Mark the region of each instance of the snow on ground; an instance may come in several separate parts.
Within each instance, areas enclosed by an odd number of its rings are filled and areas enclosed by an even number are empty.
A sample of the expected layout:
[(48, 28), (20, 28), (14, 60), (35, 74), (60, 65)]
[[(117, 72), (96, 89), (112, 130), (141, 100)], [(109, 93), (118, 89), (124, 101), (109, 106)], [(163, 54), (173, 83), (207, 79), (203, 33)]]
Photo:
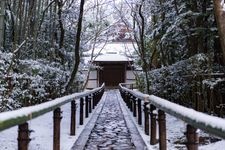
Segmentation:
[[(166, 119), (167, 137), (167, 149), (170, 150), (185, 150), (187, 149), (185, 145), (184, 146), (184, 142), (186, 142), (186, 137), (184, 133), (186, 132), (186, 123), (181, 120), (174, 117), (168, 114), (166, 114)], [(136, 118), (132, 117), (132, 118), (136, 125), (140, 134), (143, 138), (149, 150), (158, 150), (159, 148), (159, 144), (154, 145), (150, 145), (150, 136), (148, 136), (144, 133), (144, 129), (143, 126), (138, 125), (137, 120)], [(210, 143), (206, 145), (199, 145), (199, 150), (220, 150), (224, 149), (225, 145), (225, 140), (222, 140), (214, 143)], [(204, 137), (212, 137), (212, 136), (200, 130), (199, 132), (199, 136)], [(127, 109), (130, 113), (131, 116), (134, 114), (128, 110), (125, 103), (123, 102), (125, 109)], [(144, 124), (144, 114), (142, 114), (142, 121)]]
[(200, 145), (199, 150), (223, 150), (225, 147), (225, 140), (220, 141), (215, 143), (212, 143), (208, 145), (201, 146)]
[[(53, 113), (51, 112), (32, 120), (28, 122), (31, 130), (35, 130), (31, 134), (32, 140), (29, 145), (29, 149), (34, 150), (51, 150), (53, 141)], [(167, 145), (169, 150), (181, 150), (186, 148), (184, 144), (178, 144), (184, 142), (185, 138), (184, 133), (186, 129), (186, 123), (174, 117), (167, 114), (166, 116), (167, 120), (166, 125), (167, 123)], [(77, 126), (76, 131), (76, 136), (69, 136), (70, 126), (70, 104), (67, 104), (62, 107), (62, 112), (63, 118), (61, 122), (61, 149), (66, 150), (70, 149), (84, 128), (88, 121), (89, 121), (90, 117), (84, 121), (84, 125), (80, 126)], [(17, 126), (1, 132), (0, 137), (0, 146), (1, 150), (15, 150), (17, 147)], [(219, 150), (224, 149), (225, 145), (225, 140), (224, 140), (206, 145), (200, 145), (199, 148), (201, 150)], [(149, 149), (158, 150), (159, 148), (158, 144), (153, 146), (149, 144), (150, 142), (150, 137), (144, 134), (142, 126), (138, 125), (136, 119), (132, 117), (141, 135), (145, 141)], [(200, 131), (200, 135), (203, 136), (208, 135)], [(79, 122), (79, 116), (77, 112), (77, 125)], [(125, 105), (124, 103), (124, 108), (129, 109)], [(132, 115), (131, 111), (129, 115)], [(175, 141), (177, 144), (174, 144)], [(76, 109), (79, 110), (79, 108)]]
[[(29, 149), (36, 150), (48, 150), (53, 149), (53, 112), (49, 112), (49, 113), (29, 121), (28, 120), (30, 130), (32, 130), (30, 137), (32, 139), (29, 145)], [(69, 135), (70, 127), (69, 128), (70, 122), (70, 104), (66, 104), (61, 108), (62, 114), (61, 127), (61, 149), (64, 150), (70, 149), (67, 147), (72, 147), (73, 144), (75, 140), (75, 136), (73, 137)], [(15, 150), (17, 146), (17, 126), (11, 128), (1, 132), (0, 137), (0, 147), (9, 150)]]
[[(44, 115), (34, 119), (28, 121), (30, 130), (34, 130), (31, 133), (30, 138), (32, 139), (29, 145), (29, 149), (34, 150), (49, 150), (53, 149), (53, 112), (49, 112)], [(61, 127), (61, 150), (69, 150), (73, 145), (90, 119), (93, 113), (89, 116), (89, 118), (84, 119), (84, 125), (78, 125), (79, 123), (79, 102), (77, 101), (76, 123), (77, 126), (76, 131), (76, 135), (74, 136), (70, 136), (70, 113), (71, 107), (70, 103), (66, 104), (61, 107), (62, 114)], [(0, 135), (0, 149), (3, 150), (13, 150), (17, 149), (17, 137), (18, 131), (17, 133), (18, 127), (16, 126), (11, 128), (10, 128), (1, 132)], [(96, 108), (95, 110), (92, 112), (95, 112)]]

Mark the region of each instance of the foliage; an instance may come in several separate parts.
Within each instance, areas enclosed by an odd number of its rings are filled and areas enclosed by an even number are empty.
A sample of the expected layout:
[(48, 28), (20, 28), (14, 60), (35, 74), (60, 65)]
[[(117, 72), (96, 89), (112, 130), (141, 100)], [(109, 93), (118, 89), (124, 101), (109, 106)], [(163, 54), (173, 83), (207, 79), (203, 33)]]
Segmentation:
[[(10, 53), (4, 53), (0, 51), (0, 78), (0, 96), (1, 94), (0, 100), (1, 106), (0, 111), (10, 110), (24, 106), (32, 105), (43, 102), (62, 96), (63, 89), (68, 77), (70, 72), (65, 70), (63, 66), (59, 63), (54, 63), (56, 62), (51, 63), (47, 60), (41, 59), (35, 61), (30, 59), (22, 60), (16, 60), (17, 62), (13, 67), (13, 71), (8, 76), (6, 71), (9, 66), (12, 54)], [(73, 86), (73, 92), (77, 91), (76, 87)], [(82, 81), (81, 77), (76, 79)], [(77, 83), (77, 81), (74, 82)]]
[[(209, 68), (210, 60), (208, 56), (204, 54), (198, 54), (186, 60), (180, 61), (170, 66), (157, 69), (153, 70), (149, 72), (150, 88), (150, 94), (153, 94), (167, 99), (173, 101), (180, 103), (184, 103), (189, 104), (188, 100), (186, 96), (191, 90), (192, 85), (190, 81), (190, 78), (194, 77), (201, 74), (206, 74), (212, 71)], [(142, 82), (138, 84), (146, 87), (143, 73), (139, 75), (142, 76)]]

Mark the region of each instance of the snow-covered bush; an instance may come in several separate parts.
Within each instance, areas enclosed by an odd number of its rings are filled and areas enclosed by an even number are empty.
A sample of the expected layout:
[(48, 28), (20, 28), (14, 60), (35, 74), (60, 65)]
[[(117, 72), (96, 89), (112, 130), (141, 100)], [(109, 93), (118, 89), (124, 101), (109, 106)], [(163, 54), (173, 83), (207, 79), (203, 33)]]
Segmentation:
[[(192, 81), (190, 81), (190, 76), (192, 79), (192, 77), (209, 72), (208, 67), (209, 69), (208, 63), (209, 65), (210, 59), (204, 54), (198, 54), (186, 60), (180, 61), (170, 66), (157, 69), (153, 70), (148, 73), (149, 74), (150, 86), (150, 92), (152, 92), (148, 94), (153, 94), (158, 96), (163, 97), (169, 100), (178, 102), (179, 103), (186, 103), (186, 105), (189, 101), (186, 96), (187, 93), (191, 91)], [(139, 85), (146, 87), (145, 83), (147, 83), (143, 80)], [(140, 74), (144, 80), (144, 72)]]
[[(70, 74), (71, 73), (60, 64), (55, 62), (51, 63), (45, 60), (17, 60), (13, 63), (11, 71), (8, 69), (11, 63), (12, 57), (12, 53), (4, 53), (0, 51), (0, 106), (0, 111), (5, 111), (14, 109), (18, 108), (22, 106), (32, 105), (40, 103), (62, 96), (63, 90), (66, 83)], [(75, 83), (73, 87), (77, 86)], [(78, 89), (76, 89), (72, 92), (74, 92)], [(76, 80), (81, 80), (80, 78)]]

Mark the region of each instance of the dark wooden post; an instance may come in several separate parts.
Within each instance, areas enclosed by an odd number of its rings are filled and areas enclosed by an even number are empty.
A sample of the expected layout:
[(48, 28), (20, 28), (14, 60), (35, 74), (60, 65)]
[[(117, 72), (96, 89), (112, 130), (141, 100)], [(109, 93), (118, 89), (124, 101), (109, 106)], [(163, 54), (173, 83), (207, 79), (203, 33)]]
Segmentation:
[(125, 92), (125, 102), (128, 108), (129, 108), (129, 93)]
[(95, 107), (97, 105), (98, 101), (98, 92), (96, 92), (95, 95)]
[(190, 150), (198, 150), (199, 139), (198, 134), (196, 131), (198, 130), (190, 125), (187, 125), (187, 131), (186, 135), (187, 139), (187, 149)]
[(99, 90), (97, 93), (97, 103), (96, 103), (97, 105), (100, 101), (101, 97), (101, 92)]
[(53, 113), (54, 124), (52, 125), (54, 126), (53, 129), (53, 150), (60, 150), (60, 127), (61, 117), (62, 119), (61, 114), (61, 110), (60, 108), (56, 108)]
[(149, 104), (145, 99), (144, 106), (144, 115), (145, 121), (144, 119), (145, 123), (144, 121), (145, 125), (144, 128), (146, 136), (147, 135), (149, 135), (149, 114), (148, 110), (149, 110), (147, 107), (148, 103)]
[(74, 99), (71, 103), (71, 120), (70, 131), (70, 135), (75, 135), (76, 131), (76, 103)]
[(95, 106), (97, 106), (98, 102), (98, 92), (96, 92), (95, 95)]
[(138, 100), (138, 124), (141, 125), (142, 125), (142, 113), (141, 106), (142, 108), (141, 104), (141, 101), (143, 100), (139, 99)]
[(129, 108), (130, 108), (129, 101), (129, 93), (125, 92), (125, 98), (126, 96), (125, 101), (125, 102), (128, 107)]
[(137, 109), (136, 106), (137, 108), (136, 103), (136, 98), (134, 97), (132, 98), (133, 104), (133, 116), (136, 117), (137, 115)]
[(96, 95), (96, 93), (93, 93), (92, 100), (92, 109), (96, 108), (95, 107)]
[(87, 95), (85, 98), (85, 117), (88, 118), (89, 114), (88, 110), (89, 100)]
[(127, 102), (128, 97), (128, 93), (124, 91), (124, 101), (128, 107), (128, 100)]
[(18, 142), (18, 150), (28, 150), (28, 146), (30, 141), (29, 135), (30, 133), (27, 121), (26, 123), (22, 124), (18, 126), (18, 140), (17, 138)]
[(89, 95), (89, 113), (93, 112), (92, 111), (92, 95)]
[(159, 149), (162, 150), (166, 150), (167, 148), (166, 133), (166, 119), (165, 121), (166, 117), (164, 111), (160, 110), (159, 109), (158, 114), (159, 130)]
[(83, 116), (84, 112), (83, 108), (84, 104), (84, 99), (82, 98), (80, 98), (80, 125), (83, 125), (83, 120), (84, 114)]
[(127, 105), (130, 110), (131, 105), (130, 102), (130, 96), (131, 96), (128, 92), (127, 95)]
[(131, 95), (129, 99), (130, 107), (130, 111), (133, 112), (133, 95)]
[(153, 145), (157, 143), (158, 143), (158, 141), (156, 137), (157, 130), (156, 119), (156, 115), (157, 117), (156, 113), (154, 113), (155, 108), (156, 110), (155, 106), (151, 105), (150, 108), (150, 116), (151, 120), (150, 118), (151, 122), (151, 133), (150, 140), (150, 144)]

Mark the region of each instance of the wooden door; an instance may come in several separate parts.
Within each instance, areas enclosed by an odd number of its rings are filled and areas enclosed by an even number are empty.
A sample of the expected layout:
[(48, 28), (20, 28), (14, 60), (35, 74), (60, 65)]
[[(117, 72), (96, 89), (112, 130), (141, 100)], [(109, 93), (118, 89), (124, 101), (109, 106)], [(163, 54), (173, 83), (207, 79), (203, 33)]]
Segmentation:
[(103, 69), (101, 71), (100, 69), (99, 76), (99, 82), (100, 84), (105, 83), (106, 87), (109, 88), (114, 88), (118, 87), (119, 82), (120, 83), (124, 83), (125, 81), (125, 64), (102, 64)]

